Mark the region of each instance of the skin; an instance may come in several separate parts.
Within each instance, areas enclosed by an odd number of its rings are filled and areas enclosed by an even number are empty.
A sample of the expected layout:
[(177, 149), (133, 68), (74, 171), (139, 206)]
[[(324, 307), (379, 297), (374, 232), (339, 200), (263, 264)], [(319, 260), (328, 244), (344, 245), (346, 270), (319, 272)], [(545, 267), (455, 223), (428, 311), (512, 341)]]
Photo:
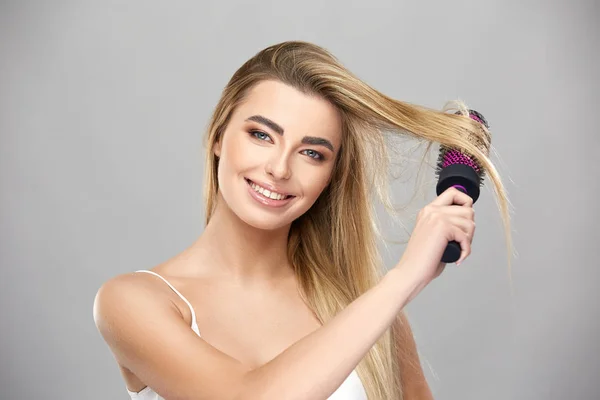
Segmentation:
[[(291, 223), (309, 209), (329, 183), (334, 164), (341, 142), (341, 119), (335, 107), (323, 99), (306, 95), (278, 81), (264, 81), (254, 87), (244, 102), (235, 110), (224, 134), (213, 151), (219, 158), (218, 180), (220, 189), (215, 211), (207, 227), (194, 243), (178, 255), (151, 269), (171, 282), (191, 303), (195, 311), (201, 336), (207, 343), (250, 369), (263, 365), (297, 341), (319, 328), (320, 323), (298, 294), (298, 283), (287, 259), (287, 238)], [(113, 278), (153, 293), (158, 301), (164, 302), (188, 327), (191, 323), (191, 314), (187, 305), (160, 279), (149, 274), (137, 273)], [(411, 365), (403, 369), (406, 399), (429, 399), (430, 394), (421, 369), (408, 322), (403, 316), (402, 345)], [(251, 197), (246, 179), (276, 186), (278, 190), (294, 196), (285, 206), (277, 208), (267, 207)], [(127, 387), (132, 391), (141, 391), (147, 385), (126, 367), (125, 356), (115, 350), (115, 355)], [(258, 115), (266, 117), (284, 129), (283, 135), (262, 121), (247, 119)], [(331, 145), (302, 143), (306, 136)]]

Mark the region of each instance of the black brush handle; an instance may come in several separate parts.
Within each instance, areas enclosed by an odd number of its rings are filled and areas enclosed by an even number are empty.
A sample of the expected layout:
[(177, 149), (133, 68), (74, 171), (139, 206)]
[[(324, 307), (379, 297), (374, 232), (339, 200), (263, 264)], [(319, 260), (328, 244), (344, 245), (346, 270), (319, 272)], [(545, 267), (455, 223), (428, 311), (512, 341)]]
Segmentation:
[[(442, 256), (441, 261), (445, 263), (453, 263), (457, 261), (460, 257), (461, 251), (462, 250), (460, 244), (456, 241), (450, 241), (447, 245), (445, 250)], [(464, 193), (468, 194), (466, 189), (460, 185), (454, 185), (454, 187)]]
[(447, 246), (442, 256), (441, 261), (444, 263), (453, 263), (457, 261), (460, 257), (461, 252), (461, 248), (459, 243), (455, 241), (451, 241), (449, 242), (448, 242)]
[[(445, 250), (442, 256), (441, 261), (444, 263), (455, 263), (460, 257), (462, 249), (458, 241), (450, 241), (447, 245)], [(466, 189), (460, 185), (454, 185), (454, 187), (464, 193), (468, 194)]]
[[(474, 204), (479, 197), (480, 192), (479, 183), (479, 178), (477, 174), (471, 167), (460, 164), (456, 164), (444, 168), (440, 173), (439, 180), (436, 189), (437, 194), (439, 195), (449, 188), (454, 187), (471, 197)], [(460, 244), (455, 241), (450, 241), (447, 246), (442, 256), (441, 261), (445, 263), (454, 263), (460, 258), (461, 250)]]

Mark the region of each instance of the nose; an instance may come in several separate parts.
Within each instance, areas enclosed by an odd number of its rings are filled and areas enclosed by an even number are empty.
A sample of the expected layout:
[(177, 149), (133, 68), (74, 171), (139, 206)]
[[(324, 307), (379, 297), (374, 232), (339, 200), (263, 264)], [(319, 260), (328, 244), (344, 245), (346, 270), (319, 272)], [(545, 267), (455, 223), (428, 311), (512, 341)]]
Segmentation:
[(265, 172), (273, 177), (273, 179), (280, 180), (288, 180), (291, 176), (291, 170), (288, 156), (282, 152), (275, 152), (265, 165)]

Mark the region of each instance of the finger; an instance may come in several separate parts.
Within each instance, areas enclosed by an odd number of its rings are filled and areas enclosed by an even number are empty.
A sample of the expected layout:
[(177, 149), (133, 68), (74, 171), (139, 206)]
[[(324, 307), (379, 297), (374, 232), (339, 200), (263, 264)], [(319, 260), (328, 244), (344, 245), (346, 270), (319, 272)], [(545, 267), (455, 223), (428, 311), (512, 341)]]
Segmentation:
[(458, 227), (456, 225), (454, 228), (454, 236), (455, 236), (454, 240), (460, 244), (461, 250), (461, 254), (459, 258), (456, 263), (456, 265), (460, 265), (471, 253), (471, 243), (468, 235)]
[(475, 222), (469, 219), (456, 216), (449, 216), (449, 222), (458, 227), (466, 234), (467, 234), (470, 242), (472, 242), (473, 237), (475, 229)]
[(475, 210), (471, 207), (462, 206), (454, 205), (449, 206), (442, 206), (437, 209), (442, 212), (446, 215), (460, 217), (469, 219), (474, 221), (475, 214)]
[(456, 205), (467, 206), (471, 207), (473, 204), (473, 199), (468, 195), (453, 187), (447, 189), (431, 202), (431, 204), (440, 206), (449, 205)]

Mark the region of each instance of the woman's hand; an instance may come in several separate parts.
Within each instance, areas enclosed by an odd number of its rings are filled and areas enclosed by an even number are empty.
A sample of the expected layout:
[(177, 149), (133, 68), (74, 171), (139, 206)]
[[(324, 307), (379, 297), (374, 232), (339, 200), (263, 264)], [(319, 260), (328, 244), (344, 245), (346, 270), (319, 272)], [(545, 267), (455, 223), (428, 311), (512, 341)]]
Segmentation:
[(458, 265), (468, 257), (471, 252), (471, 245), (475, 229), (473, 202), (472, 198), (466, 194), (454, 188), (449, 188), (440, 195), (418, 213), (416, 223), (405, 251), (396, 267), (408, 271), (413, 278), (418, 281), (418, 288), (409, 299), (411, 300), (428, 284), (443, 272), (446, 264), (440, 261), (449, 241), (457, 241), (461, 248), (461, 255), (456, 264)]

